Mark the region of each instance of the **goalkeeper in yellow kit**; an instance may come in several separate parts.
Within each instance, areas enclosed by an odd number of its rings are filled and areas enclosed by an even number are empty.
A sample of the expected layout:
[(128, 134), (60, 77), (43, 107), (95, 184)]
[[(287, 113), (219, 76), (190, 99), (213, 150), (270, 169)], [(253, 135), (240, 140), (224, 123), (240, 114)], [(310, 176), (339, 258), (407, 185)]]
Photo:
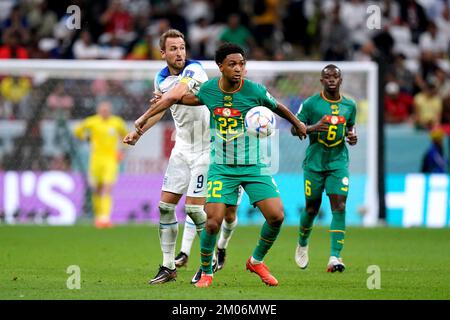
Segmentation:
[(113, 226), (110, 219), (112, 206), (112, 198), (111, 194), (112, 188), (117, 179), (118, 170), (120, 159), (119, 143), (127, 133), (127, 126), (123, 119), (117, 116), (112, 115), (111, 108), (111, 103), (107, 101), (103, 101), (98, 104), (96, 114), (88, 117), (75, 127), (74, 134), (78, 139), (85, 140), (90, 139), (91, 150), (89, 162), (89, 183), (93, 189), (92, 200), (95, 217), (95, 226), (98, 228), (107, 228)]

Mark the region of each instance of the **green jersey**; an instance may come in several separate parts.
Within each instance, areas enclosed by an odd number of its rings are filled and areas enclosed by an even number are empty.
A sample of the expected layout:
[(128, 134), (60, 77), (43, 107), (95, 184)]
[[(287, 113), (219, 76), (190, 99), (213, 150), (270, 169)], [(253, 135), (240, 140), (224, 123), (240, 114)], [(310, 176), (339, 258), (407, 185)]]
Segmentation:
[(225, 92), (221, 87), (220, 76), (204, 83), (196, 95), (200, 102), (208, 107), (210, 114), (211, 156), (211, 163), (217, 164), (234, 165), (256, 165), (259, 167), (263, 167), (267, 165), (267, 153), (262, 150), (266, 148), (264, 144), (268, 139), (261, 139), (247, 135), (244, 123), (245, 117), (248, 111), (254, 107), (259, 106), (264, 106), (272, 110), (277, 109), (277, 103), (264, 86), (253, 82), (247, 79), (242, 80), (239, 88), (232, 92)]
[(310, 143), (307, 149), (305, 157), (302, 168), (317, 172), (347, 168), (349, 160), (347, 147), (345, 143), (346, 127), (355, 125), (356, 109), (356, 102), (343, 96), (338, 101), (331, 101), (324, 97), (323, 93), (317, 93), (304, 101), (296, 115), (298, 119), (308, 125), (314, 124), (321, 120), (324, 115), (328, 116), (326, 119), (329, 124), (329, 128), (327, 132), (313, 132), (309, 134)]

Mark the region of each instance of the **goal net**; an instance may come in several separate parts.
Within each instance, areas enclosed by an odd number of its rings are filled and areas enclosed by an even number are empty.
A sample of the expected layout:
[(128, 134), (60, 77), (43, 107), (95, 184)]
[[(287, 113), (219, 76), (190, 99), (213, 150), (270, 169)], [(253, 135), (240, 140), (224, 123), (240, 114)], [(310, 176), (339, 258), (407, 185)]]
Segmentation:
[[(89, 145), (74, 138), (72, 128), (87, 116), (94, 114), (97, 102), (107, 99), (112, 102), (114, 113), (127, 120), (128, 128), (133, 131), (133, 122), (146, 110), (153, 91), (153, 77), (164, 65), (163, 61), (90, 61), (46, 60), (11, 61), (2, 60), (0, 65), (0, 218), (7, 223), (30, 223), (71, 224), (91, 217), (90, 190), (87, 176)], [(350, 186), (347, 204), (347, 224), (352, 225), (374, 225), (377, 220), (377, 206), (378, 202), (376, 173), (377, 72), (376, 65), (370, 62), (337, 62), (343, 73), (342, 93), (357, 102), (357, 131), (360, 142), (354, 147), (349, 146), (350, 160)], [(124, 146), (119, 178), (113, 190), (113, 223), (156, 223), (159, 219), (158, 206), (161, 186), (171, 149), (174, 144), (174, 126), (168, 111), (162, 121), (145, 134), (134, 147)], [(247, 65), (247, 77), (265, 85), (273, 96), (296, 113), (303, 100), (321, 90), (320, 71), (329, 62), (265, 62), (249, 61)], [(290, 123), (282, 119), (277, 119), (277, 145), (279, 161), (274, 177), (279, 187), (285, 210), (287, 225), (297, 225), (300, 213), (304, 206), (302, 162), (308, 143), (290, 135)], [(238, 212), (241, 224), (261, 223), (262, 215), (250, 205), (245, 195)], [(327, 225), (331, 218), (329, 202), (325, 195), (318, 222)], [(218, 68), (212, 60), (202, 62), (210, 77), (219, 75)], [(184, 219), (182, 201), (177, 210), (180, 220)]]

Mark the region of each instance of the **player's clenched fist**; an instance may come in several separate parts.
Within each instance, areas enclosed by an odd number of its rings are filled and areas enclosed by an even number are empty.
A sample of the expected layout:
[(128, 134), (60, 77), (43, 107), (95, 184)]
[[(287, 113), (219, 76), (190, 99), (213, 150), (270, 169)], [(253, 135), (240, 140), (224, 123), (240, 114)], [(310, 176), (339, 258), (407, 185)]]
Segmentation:
[(297, 126), (295, 128), (294, 126), (296, 134), (301, 140), (307, 137), (306, 126), (303, 122), (299, 122), (301, 123)]
[(319, 122), (317, 122), (313, 127), (315, 128), (311, 131), (320, 132), (324, 132), (328, 131), (329, 127), (329, 123), (327, 121), (327, 115), (324, 115)]
[(135, 145), (139, 139), (140, 137), (140, 136), (137, 132), (133, 131), (124, 136), (123, 143), (131, 145)]
[(145, 124), (147, 120), (147, 119), (142, 116), (135, 121), (134, 126), (135, 124), (136, 133), (140, 135), (142, 135), (144, 133), (143, 129), (142, 129)]
[(353, 145), (352, 146), (357, 144), (357, 139), (358, 141), (356, 133), (354, 129), (353, 129), (349, 131), (347, 135), (347, 143), (348, 141), (349, 145)]

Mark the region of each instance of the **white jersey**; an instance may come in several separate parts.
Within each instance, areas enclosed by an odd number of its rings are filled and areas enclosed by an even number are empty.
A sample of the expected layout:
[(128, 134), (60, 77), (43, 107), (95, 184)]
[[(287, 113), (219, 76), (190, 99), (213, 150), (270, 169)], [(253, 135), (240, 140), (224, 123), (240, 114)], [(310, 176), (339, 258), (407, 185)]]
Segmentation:
[[(210, 115), (207, 106), (188, 106), (176, 104), (171, 106), (170, 110), (176, 127), (176, 138), (174, 151), (193, 154), (197, 154), (209, 152), (210, 144), (209, 121)], [(199, 62), (190, 60), (186, 60), (185, 66), (179, 75), (171, 75), (167, 66), (158, 73), (155, 78), (155, 91), (163, 93), (166, 93), (182, 81), (187, 84), (192, 93), (196, 93), (202, 84), (208, 80), (208, 76)]]

